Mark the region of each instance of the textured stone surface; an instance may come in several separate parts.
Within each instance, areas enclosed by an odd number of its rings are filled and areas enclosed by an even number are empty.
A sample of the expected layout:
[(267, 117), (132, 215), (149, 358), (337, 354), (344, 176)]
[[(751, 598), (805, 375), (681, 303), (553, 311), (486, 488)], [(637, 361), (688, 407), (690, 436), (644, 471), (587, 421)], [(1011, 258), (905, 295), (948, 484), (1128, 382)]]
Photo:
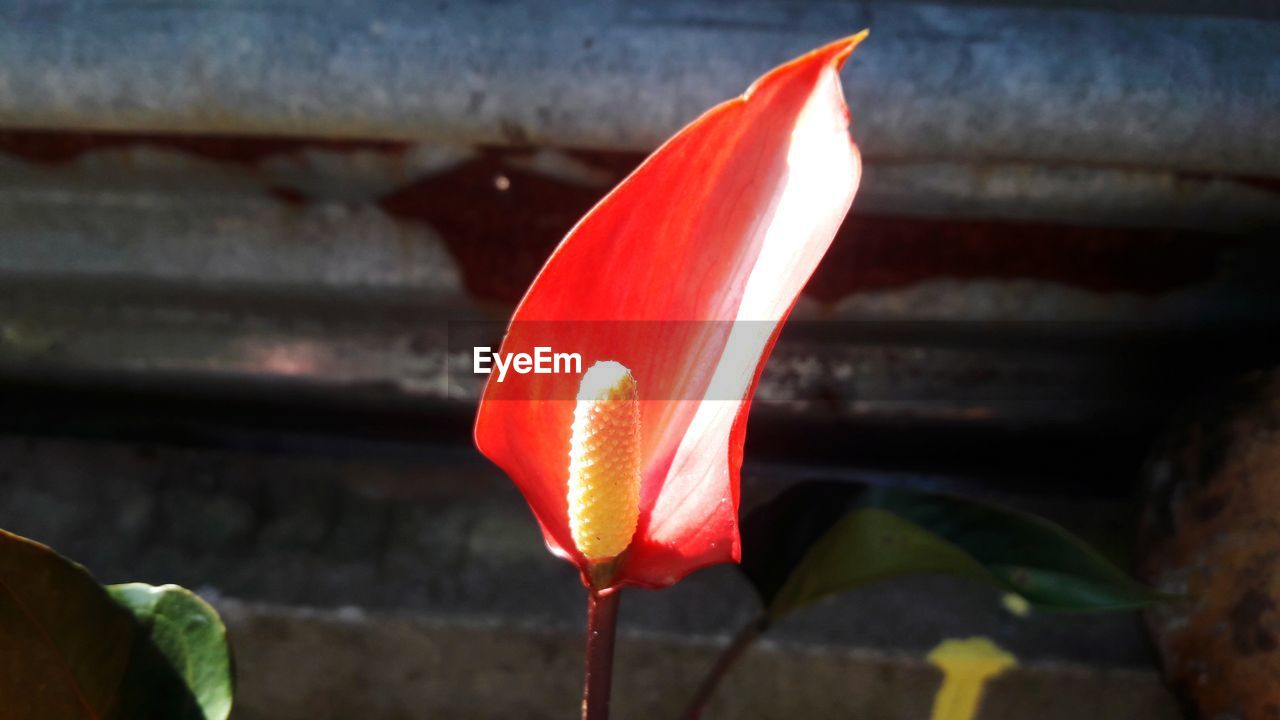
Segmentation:
[[(218, 603), (236, 647), (240, 671), (236, 716), (245, 720), (288, 719), (337, 720), (355, 717), (388, 720), (428, 717), (471, 718), (512, 717), (537, 719), (571, 717), (577, 708), (582, 657), (580, 634), (506, 625), (426, 622), (403, 617), (368, 615), (353, 609), (321, 612), (292, 610), (225, 600)], [(927, 716), (942, 678), (922, 657), (861, 650), (804, 647), (765, 641), (755, 646), (728, 676), (708, 711), (707, 718), (874, 718), (878, 720), (919, 720)], [(1154, 673), (1146, 670), (1104, 670), (1064, 664), (1029, 664), (991, 683), (979, 717), (983, 720), (1134, 720), (1175, 720), (1179, 713)], [(616, 660), (613, 714), (619, 719), (676, 718), (721, 645), (719, 641), (624, 631)]]
[(767, 68), (820, 44), (870, 26), (873, 35), (850, 63), (846, 82), (859, 140), (879, 157), (938, 160), (1012, 159), (1271, 175), (1280, 170), (1280, 136), (1264, 131), (1280, 109), (1274, 82), (1280, 24), (1215, 9), (1214, 3), (1180, 3), (1181, 14), (1141, 14), (1022, 6), (901, 2), (814, 3), (602, 2), (444, 3), (426, 12), (409, 0), (337, 3), (322, 14), (279, 3), (232, 10), (217, 4), (109, 8), (84, 0), (13, 4), (0, 17), (0, 123), (13, 126), (326, 135), (341, 137), (443, 137), (471, 141), (648, 149), (711, 105), (738, 94)]
[[(574, 711), (580, 674), (584, 595), (573, 567), (548, 555), (527, 508), (508, 481), (466, 449), (421, 448), (414, 452), (275, 453), (12, 437), (0, 438), (0, 526), (39, 539), (85, 564), (102, 581), (179, 582), (208, 596), (227, 614), (240, 676), (237, 718), (400, 720), (421, 717), (566, 717)], [(712, 717), (861, 717), (917, 719), (924, 716), (940, 679), (923, 657), (944, 638), (984, 635), (1020, 656), (1025, 668), (993, 685), (984, 718), (1172, 718), (1171, 703), (1153, 672), (1145, 639), (1135, 615), (1017, 617), (1004, 609), (998, 593), (959, 580), (920, 577), (887, 583), (810, 608), (783, 621), (731, 676)], [(666, 592), (627, 591), (623, 603), (618, 712), (621, 718), (672, 716), (714, 657), (715, 647), (759, 611), (748, 585), (731, 565), (698, 572)], [(1027, 506), (1071, 523), (1091, 537), (1114, 537), (1128, 513), (1122, 505), (1045, 499)], [(751, 466), (742, 493), (747, 505), (774, 493), (787, 480), (768, 466)]]
[(1202, 718), (1280, 718), (1280, 531), (1275, 522), (1280, 509), (1280, 370), (1250, 376), (1199, 399), (1179, 420), (1152, 457), (1148, 472), (1149, 494), (1145, 520), (1143, 570), (1147, 581), (1166, 592), (1185, 597), (1185, 602), (1156, 607), (1147, 614), (1169, 678)]
[[(317, 454), (306, 456), (238, 451), (182, 449), (11, 437), (0, 442), (0, 527), (41, 540), (85, 564), (103, 581), (175, 582), (247, 601), (325, 608), (352, 606), (379, 612), (497, 620), (563, 629), (577, 629), (586, 605), (574, 569), (547, 554), (529, 511), (510, 482), (468, 450), (427, 450), (421, 455), (396, 458)], [(1023, 657), (1118, 667), (1145, 667), (1151, 659), (1135, 615), (1014, 617), (1002, 608), (999, 593), (957, 580), (920, 577), (880, 585), (793, 615), (773, 631), (778, 639), (809, 644), (883, 648), (895, 652), (925, 653), (944, 637), (983, 633)], [(701, 571), (664, 592), (631, 591), (622, 623), (632, 630), (706, 637), (734, 632), (759, 609), (747, 583), (731, 565)], [(1103, 542), (1124, 531), (1127, 511), (1121, 503), (1055, 501), (1031, 505)], [(743, 491), (744, 507), (770, 496), (786, 483), (769, 466), (748, 465)]]

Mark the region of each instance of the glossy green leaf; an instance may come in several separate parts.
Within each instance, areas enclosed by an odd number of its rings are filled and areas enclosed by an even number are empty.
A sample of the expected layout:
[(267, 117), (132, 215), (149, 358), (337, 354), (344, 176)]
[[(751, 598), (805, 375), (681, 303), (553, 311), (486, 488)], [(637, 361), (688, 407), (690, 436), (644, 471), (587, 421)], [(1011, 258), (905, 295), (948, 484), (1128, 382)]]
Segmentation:
[(962, 550), (887, 511), (872, 508), (852, 511), (840, 520), (810, 548), (773, 601), (770, 611), (776, 616), (820, 598), (881, 580), (912, 573), (949, 573), (981, 580), (990, 578), (985, 568)]
[(176, 585), (153, 586), (139, 583), (108, 586), (111, 596), (131, 612), (172, 668), (177, 671), (199, 705), (206, 720), (223, 720), (229, 715), (233, 697), (233, 674), (225, 627), (214, 609), (191, 591)]
[(62, 557), (44, 545), (0, 530), (0, 707), (6, 720), (123, 720), (128, 719), (223, 720), (227, 713), (206, 715), (193, 691), (152, 638), (152, 633), (90, 576), (83, 567)]
[(822, 598), (896, 576), (928, 573), (949, 574), (983, 582), (1022, 597), (1038, 608), (1065, 611), (1104, 611), (1142, 607), (1159, 597), (1060, 526), (1028, 514), (970, 500), (898, 489), (875, 488), (841, 483), (808, 483), (792, 489), (752, 514), (743, 524), (743, 569), (774, 618)]

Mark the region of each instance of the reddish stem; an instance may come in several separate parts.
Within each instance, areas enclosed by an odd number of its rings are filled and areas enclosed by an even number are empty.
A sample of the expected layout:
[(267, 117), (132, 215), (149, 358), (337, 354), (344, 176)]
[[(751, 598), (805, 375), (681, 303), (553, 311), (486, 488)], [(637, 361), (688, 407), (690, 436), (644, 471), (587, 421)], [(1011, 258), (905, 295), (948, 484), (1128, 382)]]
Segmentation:
[(700, 685), (684, 713), (685, 720), (698, 720), (705, 711), (716, 689), (723, 678), (748, 647), (769, 627), (770, 619), (766, 612), (741, 629), (722, 653)]
[(586, 661), (582, 707), (582, 720), (607, 720), (609, 713), (610, 697), (614, 652), (616, 622), (621, 590), (615, 590), (607, 594), (600, 594), (591, 588), (588, 595), (588, 621), (586, 651)]

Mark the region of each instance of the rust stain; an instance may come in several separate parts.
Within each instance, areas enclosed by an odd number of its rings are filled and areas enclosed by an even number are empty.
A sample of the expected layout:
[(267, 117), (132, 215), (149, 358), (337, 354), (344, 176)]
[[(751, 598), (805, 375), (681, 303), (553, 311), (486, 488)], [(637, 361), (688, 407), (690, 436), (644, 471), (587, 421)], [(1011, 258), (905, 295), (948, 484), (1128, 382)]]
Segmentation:
[(1280, 194), (1280, 177), (1274, 177), (1254, 175), (1222, 175), (1205, 173), (1181, 172), (1177, 174), (1177, 179), (1196, 182), (1203, 182), (1220, 181), (1237, 183), (1275, 194)]
[(270, 195), (285, 205), (293, 207), (300, 207), (308, 204), (309, 198), (301, 191), (295, 188), (286, 186), (271, 186), (267, 190)]
[(1229, 612), (1232, 635), (1232, 643), (1235, 650), (1242, 655), (1271, 652), (1277, 648), (1277, 640), (1264, 624), (1265, 616), (1274, 613), (1276, 605), (1270, 596), (1256, 588), (1247, 589)]
[(1280, 178), (1272, 177), (1245, 176), (1234, 178), (1237, 182), (1266, 191), (1270, 193), (1280, 195)]
[(1275, 519), (1280, 512), (1280, 370), (1255, 374), (1200, 400), (1155, 451), (1148, 472), (1149, 489), (1143, 522), (1142, 574), (1147, 581), (1166, 591), (1186, 594), (1188, 601), (1152, 608), (1147, 617), (1169, 680), (1199, 717), (1272, 718), (1280, 704), (1280, 526)]
[[(804, 294), (822, 303), (833, 303), (859, 293), (895, 290), (934, 280), (1025, 280), (1057, 283), (1101, 293), (1162, 294), (1202, 283), (1214, 277), (1220, 254), (1239, 239), (1202, 232), (1139, 228), (1085, 227), (1050, 223), (922, 218), (862, 214), (855, 207)], [(481, 148), (474, 158), (447, 171), (404, 185), (377, 200), (382, 208), (402, 220), (426, 222), (439, 230), (463, 273), (467, 287), (476, 299), (510, 304), (516, 302), (558, 241), (604, 193), (517, 165), (533, 151), (527, 148)], [(0, 130), (0, 152), (47, 166), (71, 162), (86, 153), (121, 147), (158, 147), (226, 163), (255, 166), (268, 159), (318, 149), (334, 152), (370, 151), (399, 155), (414, 145), (396, 141), (261, 137), (236, 137)], [(565, 154), (600, 171), (603, 177), (618, 182), (644, 159), (641, 153), (568, 149)], [(297, 207), (309, 199), (295, 187), (277, 186), (268, 191), (282, 203)], [(1267, 178), (1235, 178), (1278, 190), (1280, 181)]]
[(1061, 283), (1093, 291), (1159, 294), (1207, 281), (1215, 274), (1218, 255), (1235, 242), (1230, 238), (1209, 233), (1171, 230), (1069, 226), (1044, 223), (979, 220), (933, 219), (860, 215), (855, 212), (845, 222), (829, 253), (807, 289), (816, 299), (832, 301), (852, 293), (899, 288), (934, 279), (981, 280), (1026, 279)]
[(1207, 522), (1211, 520), (1221, 513), (1226, 507), (1228, 501), (1225, 496), (1214, 496), (1202, 499), (1194, 504), (1193, 511), (1196, 520), (1202, 522)]
[(404, 153), (412, 144), (397, 141), (299, 138), (255, 136), (218, 136), (89, 132), (65, 132), (26, 130), (0, 130), (0, 152), (34, 163), (53, 165), (69, 163), (87, 153), (110, 149), (148, 147), (171, 150), (212, 160), (252, 166), (272, 157), (297, 154), (307, 150), (319, 149), (331, 152), (373, 151), (393, 154)]
[(557, 180), (507, 164), (505, 158), (521, 156), (519, 152), (487, 149), (472, 160), (453, 169), (418, 180), (381, 198), (380, 207), (396, 217), (426, 222), (439, 231), (463, 273), (468, 291), (478, 298), (516, 303), (558, 241), (600, 197), (602, 192)]
[[(1098, 292), (1159, 294), (1206, 282), (1215, 274), (1220, 253), (1236, 244), (1235, 238), (1210, 233), (1172, 230), (1068, 226), (1042, 223), (862, 215), (855, 212), (845, 222), (823, 263), (806, 288), (806, 295), (826, 304), (862, 292), (898, 289), (933, 280), (1029, 280), (1061, 283)], [(396, 190), (382, 199), (381, 206), (396, 217), (427, 222), (443, 233), (473, 293), (480, 298), (515, 303), (557, 243), (604, 193), (510, 166), (504, 161), (520, 151), (488, 149), (467, 164)], [(612, 173), (618, 182), (643, 158), (633, 154), (575, 151), (571, 156)]]

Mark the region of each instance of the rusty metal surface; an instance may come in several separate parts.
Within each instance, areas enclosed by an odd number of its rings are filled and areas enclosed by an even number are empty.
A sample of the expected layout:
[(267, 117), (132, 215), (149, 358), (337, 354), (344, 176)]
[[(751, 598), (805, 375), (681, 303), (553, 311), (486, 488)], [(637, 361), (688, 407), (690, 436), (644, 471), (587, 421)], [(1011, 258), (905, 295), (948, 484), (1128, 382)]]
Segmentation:
[[(129, 275), (146, 278), (286, 287), (300, 285), (414, 289), (459, 294), (462, 287), (476, 300), (512, 303), (570, 225), (641, 159), (638, 154), (538, 148), (506, 149), (435, 144), (328, 142), (294, 139), (105, 135), (0, 131), (0, 203), (4, 204), (5, 242), (0, 247), (0, 271), (31, 275)], [(869, 169), (866, 189), (807, 294), (822, 305), (839, 304), (853, 295), (940, 282), (1032, 281), (1097, 293), (1150, 295), (1180, 291), (1213, 280), (1232, 249), (1280, 224), (1280, 195), (1273, 186), (1237, 179), (1180, 177), (1104, 171), (989, 173), (978, 177), (961, 167), (887, 165)], [(1071, 320), (1070, 300), (1049, 301)], [(976, 184), (986, 188), (986, 203), (965, 203), (977, 195)], [(1052, 223), (1056, 212), (1070, 212), (1069, 222)], [(929, 189), (914, 185), (929, 177)]]
[(1280, 509), (1280, 370), (1253, 375), (1203, 398), (1182, 417), (1153, 455), (1148, 471), (1149, 493), (1144, 529), (1143, 571), (1148, 581), (1165, 591), (1186, 597), (1186, 601), (1153, 608), (1148, 617), (1169, 678), (1184, 699), (1203, 718), (1270, 718), (1280, 716), (1280, 530), (1275, 522)]
[[(0, 130), (0, 183), (17, 191), (55, 190), (86, 193), (106, 183), (111, 191), (187, 196), (197, 193), (264, 193), (284, 204), (296, 206), (336, 201), (378, 203), (400, 215), (420, 215), (442, 201), (440, 193), (454, 193), (449, 202), (467, 207), (505, 196), (499, 185), (529, 200), (535, 196), (545, 204), (544, 217), (557, 208), (574, 213), (586, 208), (642, 160), (642, 152), (520, 147), (477, 147), (454, 144), (263, 137)], [(874, 160), (867, 163), (856, 207), (859, 215), (1067, 223), (1080, 227), (1167, 228), (1238, 233), (1280, 226), (1280, 182), (1241, 175), (1215, 175), (1147, 169), (1041, 165), (993, 160), (971, 163), (926, 161)], [(578, 196), (566, 205), (566, 196), (574, 190)], [(555, 232), (567, 221), (553, 222)], [(457, 178), (456, 186), (441, 181)]]
[[(93, 377), (101, 384), (148, 383), (167, 388), (244, 386), (263, 393), (331, 393), (339, 403), (474, 403), (479, 380), (465, 373), (466, 348), (449, 348), (448, 321), (502, 320), (564, 231), (641, 158), (635, 153), (380, 142), (9, 131), (0, 134), (0, 370), (12, 381)], [(1207, 210), (1226, 196), (1233, 223), (1201, 225), (1173, 216), (1144, 224), (1109, 223), (1103, 211), (1089, 224), (1053, 224), (1039, 218), (889, 213), (914, 192), (882, 186), (849, 218), (793, 315), (829, 337), (815, 344), (801, 328), (786, 335), (760, 386), (759, 408), (795, 417), (1002, 427), (1130, 428), (1147, 424), (1172, 402), (1179, 382), (1265, 359), (1265, 329), (1280, 326), (1276, 287), (1258, 275), (1274, 255), (1261, 229), (1280, 223), (1280, 204), (1250, 203), (1244, 194), (1217, 195), (1222, 179), (1186, 180), (1186, 206)], [(1012, 192), (1006, 209), (1019, 208), (1036, 183), (991, 177), (987, 186)], [(1097, 188), (1087, 182), (1080, 206), (1093, 206)], [(1232, 352), (1204, 353), (1205, 337)], [(1157, 354), (1172, 337), (1176, 360)], [(1266, 196), (1274, 189), (1240, 186)]]
[(7, 5), (0, 15), (0, 125), (30, 127), (451, 140), (467, 144), (524, 144), (646, 150), (713, 103), (738, 94), (759, 72), (821, 42), (871, 26), (873, 37), (850, 63), (846, 85), (868, 160), (986, 163), (992, 161), (1150, 168), (1268, 177), (1280, 175), (1279, 25), (1269, 11), (1239, 3), (1221, 13), (1207, 3), (1181, 2), (1174, 13), (1105, 11), (1098, 2), (1081, 9), (1049, 8), (1045, 3), (986, 5), (900, 2), (802, 3), (762, 0), (747, 3), (605, 2), (440, 3), (427, 7), (404, 0), (329, 3), (324, 13), (291, 3), (164, 5), (61, 0)]

